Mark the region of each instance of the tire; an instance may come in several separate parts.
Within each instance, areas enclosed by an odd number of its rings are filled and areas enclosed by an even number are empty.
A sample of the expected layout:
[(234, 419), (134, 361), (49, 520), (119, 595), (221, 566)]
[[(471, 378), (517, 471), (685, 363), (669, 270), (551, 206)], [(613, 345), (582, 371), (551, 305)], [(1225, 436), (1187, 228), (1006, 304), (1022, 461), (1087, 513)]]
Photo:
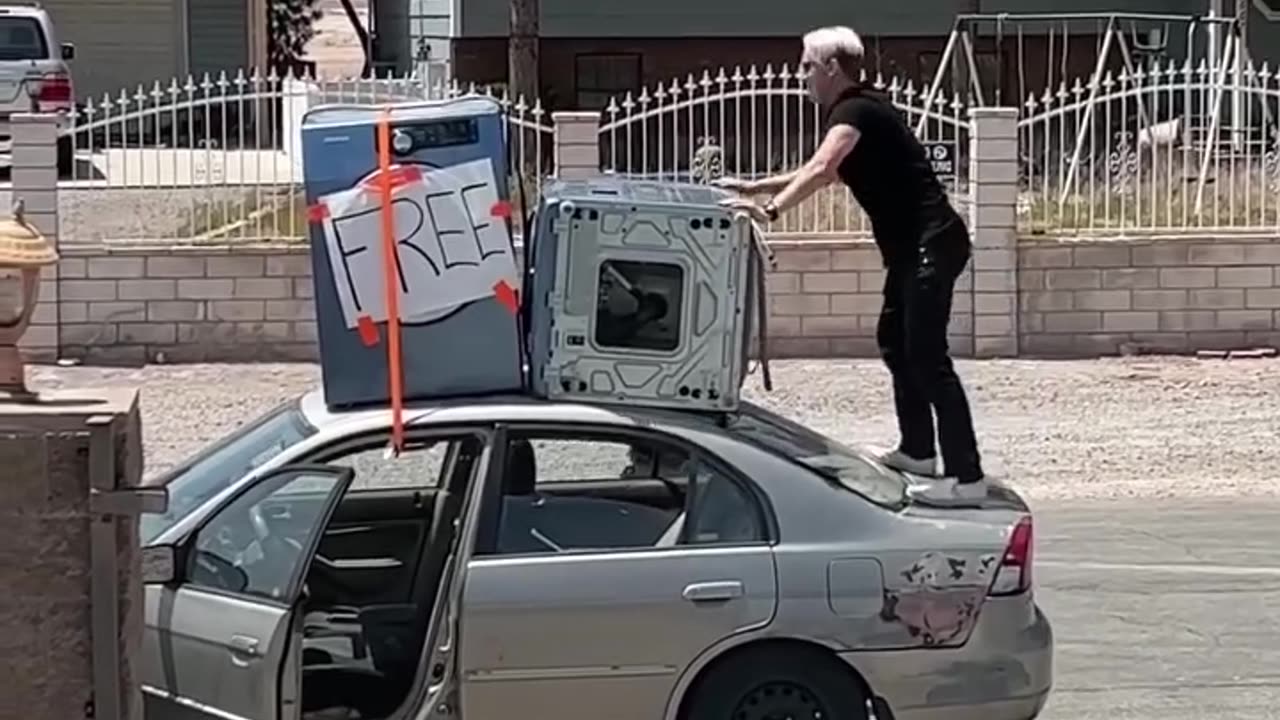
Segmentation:
[(865, 690), (848, 669), (841, 666), (838, 661), (817, 649), (760, 647), (737, 653), (714, 667), (696, 686), (683, 720), (764, 720), (775, 717), (785, 717), (797, 720), (868, 720)]
[(74, 153), (72, 143), (70, 137), (63, 137), (58, 140), (57, 145), (57, 171), (59, 176), (65, 178), (69, 177), (73, 174), (74, 158)]

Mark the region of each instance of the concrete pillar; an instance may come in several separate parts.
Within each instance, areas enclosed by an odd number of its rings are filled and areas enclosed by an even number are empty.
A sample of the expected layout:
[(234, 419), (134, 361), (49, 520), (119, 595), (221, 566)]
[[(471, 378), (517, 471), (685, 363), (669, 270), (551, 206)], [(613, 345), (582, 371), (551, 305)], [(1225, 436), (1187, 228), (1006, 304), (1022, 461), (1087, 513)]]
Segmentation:
[(143, 602), (136, 516), (122, 521), (109, 506), (119, 498), (113, 488), (138, 486), (142, 473), (141, 427), (136, 389), (68, 390), (41, 393), (41, 401), (28, 404), (0, 403), (0, 467), (5, 468), (0, 488), (0, 588), (0, 670), (6, 678), (5, 692), (0, 693), (0, 718), (52, 720), (93, 717), (97, 720), (141, 720), (142, 704), (138, 686)]
[(970, 167), (972, 201), (970, 223), (974, 246), (972, 265), (973, 281), (973, 325), (975, 357), (1014, 357), (1018, 354), (1017, 251), (1016, 214), (1018, 167), (1017, 108), (974, 108), (970, 110), (971, 128)]
[(599, 140), (600, 114), (596, 112), (558, 112), (553, 114), (555, 153), (555, 175), (562, 179), (580, 179), (600, 174), (600, 159)]
[[(57, 132), (55, 116), (47, 114), (16, 114), (10, 117), (13, 144), (12, 157), (12, 202), (23, 200), (26, 219), (56, 247), (60, 247), (58, 215)], [(56, 265), (44, 268), (39, 297), (30, 326), (19, 345), (28, 361), (48, 362), (57, 359), (59, 344), (58, 304), (59, 300), (59, 273)], [(0, 206), (0, 213), (8, 214), (13, 208)]]

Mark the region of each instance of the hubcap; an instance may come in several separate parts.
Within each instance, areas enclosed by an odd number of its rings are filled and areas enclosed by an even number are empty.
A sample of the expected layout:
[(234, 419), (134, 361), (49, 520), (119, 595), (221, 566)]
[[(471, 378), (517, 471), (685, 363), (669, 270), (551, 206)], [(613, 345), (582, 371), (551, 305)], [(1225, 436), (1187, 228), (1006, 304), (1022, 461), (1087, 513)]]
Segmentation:
[(773, 682), (759, 686), (743, 696), (732, 714), (732, 720), (825, 720), (829, 717), (827, 711), (809, 690), (797, 684), (788, 682)]

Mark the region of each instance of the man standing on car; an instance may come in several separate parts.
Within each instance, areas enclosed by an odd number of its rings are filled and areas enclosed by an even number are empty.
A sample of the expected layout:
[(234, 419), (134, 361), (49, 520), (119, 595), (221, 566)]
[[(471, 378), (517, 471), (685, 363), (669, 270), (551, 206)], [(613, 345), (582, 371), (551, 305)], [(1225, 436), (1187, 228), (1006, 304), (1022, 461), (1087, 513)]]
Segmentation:
[[(891, 102), (860, 83), (864, 50), (861, 38), (849, 27), (825, 27), (806, 34), (800, 66), (810, 97), (821, 106), (827, 135), (811, 159), (795, 171), (759, 180), (723, 179), (716, 184), (748, 196), (776, 193), (762, 205), (744, 196), (725, 203), (747, 211), (761, 222), (771, 221), (822, 188), (838, 180), (844, 183), (869, 217), (886, 271), (877, 341), (893, 381), (894, 399), (901, 437), (899, 447), (881, 458), (889, 467), (938, 479), (919, 494), (939, 502), (964, 502), (986, 497), (986, 488), (968, 401), (949, 355), (946, 335), (954, 286), (972, 251), (967, 228), (932, 169), (921, 144)], [(937, 435), (946, 476), (937, 477), (933, 410), (937, 414)]]

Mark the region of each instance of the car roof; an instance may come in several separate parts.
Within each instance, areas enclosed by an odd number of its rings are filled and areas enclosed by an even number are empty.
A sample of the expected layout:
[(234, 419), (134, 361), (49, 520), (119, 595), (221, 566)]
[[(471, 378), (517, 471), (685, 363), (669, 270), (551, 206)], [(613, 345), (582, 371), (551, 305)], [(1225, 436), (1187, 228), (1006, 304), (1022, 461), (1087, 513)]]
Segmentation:
[(31, 4), (0, 4), (0, 15), (34, 17), (44, 17), (48, 15), (47, 11), (43, 7), (38, 4), (33, 3)]
[[(609, 425), (626, 427), (647, 426), (661, 426), (671, 429), (683, 428), (715, 432), (722, 426), (723, 419), (732, 414), (596, 403), (579, 403), (548, 400), (526, 395), (510, 394), (410, 401), (405, 404), (404, 421), (407, 427), (421, 422), (440, 423), (468, 423), (497, 421)], [(390, 407), (382, 404), (348, 409), (328, 407), (322, 389), (314, 389), (301, 397), (300, 406), (305, 419), (319, 430), (335, 429), (340, 426), (357, 429), (385, 427)]]

